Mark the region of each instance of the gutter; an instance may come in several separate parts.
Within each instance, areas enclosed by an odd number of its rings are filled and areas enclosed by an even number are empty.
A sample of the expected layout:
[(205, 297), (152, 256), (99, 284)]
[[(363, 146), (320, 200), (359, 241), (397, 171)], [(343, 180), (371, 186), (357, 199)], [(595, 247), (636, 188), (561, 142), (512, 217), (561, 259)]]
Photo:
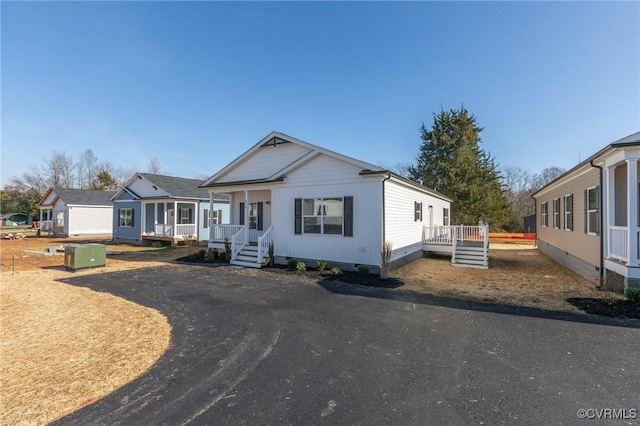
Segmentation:
[(600, 268), (599, 272), (600, 280), (600, 286), (604, 285), (603, 284), (604, 272), (604, 261), (603, 257), (604, 251), (604, 243), (603, 232), (605, 232), (604, 228), (603, 199), (603, 194), (604, 190), (603, 183), (603, 168), (600, 166), (594, 164), (593, 159), (591, 159), (589, 163), (592, 167), (599, 169), (599, 183), (600, 187), (599, 194), (600, 215), (600, 254), (599, 258), (600, 262)]
[(385, 182), (389, 179), (391, 178), (391, 173), (387, 173), (386, 177), (382, 180), (382, 245), (384, 246), (386, 239), (386, 232), (385, 225), (386, 221), (385, 212)]

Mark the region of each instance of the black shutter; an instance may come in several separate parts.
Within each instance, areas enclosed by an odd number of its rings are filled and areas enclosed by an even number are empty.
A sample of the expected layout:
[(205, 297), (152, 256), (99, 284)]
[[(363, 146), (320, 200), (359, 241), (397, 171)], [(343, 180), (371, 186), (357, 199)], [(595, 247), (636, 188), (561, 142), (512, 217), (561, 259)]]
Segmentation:
[(133, 207), (131, 210), (131, 227), (135, 226), (134, 225), (135, 211), (135, 210)]
[(246, 203), (243, 202), (239, 203), (239, 223), (240, 225), (244, 225), (245, 223), (245, 204)]
[(417, 204), (418, 203), (414, 201), (414, 221), (417, 221), (418, 219)]
[(343, 236), (348, 237), (353, 237), (353, 196), (345, 196), (344, 199), (344, 227)]
[(563, 229), (563, 224), (562, 226), (563, 220), (563, 208), (562, 203), (563, 205), (563, 200), (562, 198), (558, 198), (558, 227), (559, 229)]
[(422, 221), (423, 221), (423, 203), (419, 203), (419, 217), (420, 215), (419, 220)]
[(123, 209), (118, 209), (118, 227), (121, 227), (122, 225), (122, 215), (121, 210)]
[(596, 235), (600, 235), (600, 187), (596, 185), (595, 189), (596, 203)]
[(574, 217), (575, 213), (574, 202), (574, 194), (571, 194), (570, 205), (571, 205), (570, 224), (569, 228), (572, 232), (574, 229)]
[(257, 209), (257, 230), (259, 231), (263, 230), (263, 202), (258, 202)]
[(302, 234), (302, 199), (297, 197), (294, 201), (294, 234), (298, 235)]

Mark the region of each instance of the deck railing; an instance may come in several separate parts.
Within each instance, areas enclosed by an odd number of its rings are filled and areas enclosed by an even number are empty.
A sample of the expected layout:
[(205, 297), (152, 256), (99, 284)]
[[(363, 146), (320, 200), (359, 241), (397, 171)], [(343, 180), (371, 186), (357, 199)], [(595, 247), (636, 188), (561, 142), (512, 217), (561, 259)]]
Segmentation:
[(479, 225), (475, 226), (461, 225), (447, 225), (443, 226), (424, 226), (423, 228), (422, 239), (423, 243), (448, 244), (448, 245), (452, 244), (454, 240), (461, 241), (469, 241), (488, 242), (488, 225)]
[(270, 226), (262, 235), (258, 237), (258, 263), (262, 263), (268, 254), (269, 247), (273, 240), (272, 237), (272, 232), (273, 226)]
[(629, 228), (622, 226), (609, 226), (609, 256), (613, 258), (628, 262), (629, 260), (628, 250), (629, 244)]
[(210, 242), (224, 242), (225, 240), (230, 241), (233, 235), (235, 234), (243, 228), (243, 225), (216, 224), (211, 226), (209, 231), (210, 235), (209, 238)]

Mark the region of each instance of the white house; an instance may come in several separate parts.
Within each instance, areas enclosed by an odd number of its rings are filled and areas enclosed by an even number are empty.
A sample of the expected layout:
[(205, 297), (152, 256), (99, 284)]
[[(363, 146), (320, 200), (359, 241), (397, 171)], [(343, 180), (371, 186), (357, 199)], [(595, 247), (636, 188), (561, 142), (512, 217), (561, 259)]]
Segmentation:
[(204, 182), (201, 187), (209, 189), (211, 209), (215, 209), (215, 200), (221, 193), (230, 195), (230, 225), (213, 225), (210, 229), (209, 248), (222, 248), (226, 239), (232, 246), (232, 263), (247, 266), (259, 266), (267, 255), (269, 244), (273, 242), (275, 262), (281, 264), (292, 258), (308, 262), (312, 266), (320, 259), (344, 269), (353, 269), (362, 264), (369, 266), (372, 272), (380, 270), (382, 244), (389, 241), (393, 247), (391, 260), (393, 268), (423, 255), (423, 226), (449, 225), (451, 199), (435, 191), (374, 165), (345, 156), (277, 132), (272, 132), (235, 160)]
[(50, 188), (45, 194), (38, 205), (43, 229), (48, 231), (57, 236), (65, 236), (89, 234), (111, 234), (112, 230), (111, 224), (113, 211), (113, 206), (109, 198), (114, 195), (116, 191), (104, 191), (77, 189)]

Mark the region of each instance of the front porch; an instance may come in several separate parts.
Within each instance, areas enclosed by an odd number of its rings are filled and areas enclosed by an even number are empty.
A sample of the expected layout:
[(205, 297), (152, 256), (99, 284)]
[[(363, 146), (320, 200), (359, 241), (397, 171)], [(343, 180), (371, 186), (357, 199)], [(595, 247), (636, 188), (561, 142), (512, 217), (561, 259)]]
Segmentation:
[[(214, 249), (226, 249), (225, 245), (229, 245), (231, 252), (230, 264), (260, 268), (269, 258), (269, 248), (273, 241), (273, 227), (271, 223), (271, 191), (267, 189), (259, 190), (246, 190), (224, 193), (230, 197), (230, 224), (217, 224), (211, 223), (209, 227), (209, 238), (208, 247)], [(211, 192), (210, 197), (210, 207), (211, 211), (215, 210), (215, 199), (220, 194)]]
[(184, 242), (198, 240), (198, 202), (192, 202), (166, 201), (160, 202), (154, 201), (142, 202), (142, 233), (141, 237), (143, 240), (154, 241), (169, 242), (174, 245)]

